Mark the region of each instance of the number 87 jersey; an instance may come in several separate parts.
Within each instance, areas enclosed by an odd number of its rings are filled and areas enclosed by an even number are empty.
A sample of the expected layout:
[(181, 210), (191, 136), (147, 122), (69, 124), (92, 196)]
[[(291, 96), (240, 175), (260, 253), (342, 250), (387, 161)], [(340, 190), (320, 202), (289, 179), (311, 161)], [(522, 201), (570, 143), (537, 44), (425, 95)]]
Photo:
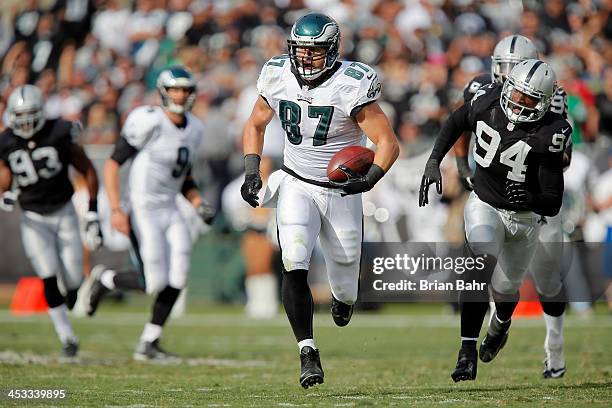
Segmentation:
[(354, 118), (361, 108), (379, 98), (381, 91), (381, 85), (374, 69), (364, 64), (350, 61), (339, 61), (322, 77), (309, 84), (301, 80), (292, 70), (288, 55), (282, 55), (273, 58), (264, 65), (257, 83), (258, 92), (278, 116), (286, 135), (284, 154), (284, 166), (304, 178), (321, 182), (327, 182), (326, 168), (333, 155), (346, 146), (365, 145), (365, 136)]
[(489, 84), (479, 89), (468, 105), (466, 123), (476, 136), (473, 152), (475, 161), (477, 165), (474, 177), (474, 190), (480, 199), (497, 208), (511, 210), (517, 210), (508, 200), (505, 193), (506, 183), (511, 182), (525, 183), (529, 192), (540, 193), (542, 188), (539, 178), (539, 169), (543, 164), (556, 170), (561, 173), (563, 169), (563, 152), (571, 141), (571, 126), (562, 116), (549, 110), (539, 121), (527, 123), (514, 123), (508, 120), (499, 103), (503, 85)]

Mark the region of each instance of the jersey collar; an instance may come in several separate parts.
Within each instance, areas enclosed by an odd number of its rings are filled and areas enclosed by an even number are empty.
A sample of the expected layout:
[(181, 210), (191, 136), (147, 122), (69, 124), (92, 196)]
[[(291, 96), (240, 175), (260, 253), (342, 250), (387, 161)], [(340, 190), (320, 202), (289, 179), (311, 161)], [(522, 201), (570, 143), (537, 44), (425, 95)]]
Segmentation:
[(318, 78), (311, 82), (303, 80), (299, 74), (296, 71), (292, 64), (291, 71), (301, 88), (307, 85), (308, 89), (313, 89), (319, 86), (329, 79), (340, 67), (342, 65), (341, 62), (337, 61), (332, 68), (327, 71), (322, 75)]

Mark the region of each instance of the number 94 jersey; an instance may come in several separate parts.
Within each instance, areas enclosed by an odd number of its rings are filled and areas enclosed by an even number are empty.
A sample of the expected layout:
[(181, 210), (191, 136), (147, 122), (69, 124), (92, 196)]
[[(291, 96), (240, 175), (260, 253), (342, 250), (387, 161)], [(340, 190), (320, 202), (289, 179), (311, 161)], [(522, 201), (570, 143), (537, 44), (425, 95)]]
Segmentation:
[(337, 62), (328, 77), (314, 88), (300, 83), (292, 71), (288, 55), (281, 55), (273, 58), (264, 65), (257, 83), (258, 92), (278, 116), (287, 136), (284, 151), (284, 165), (302, 177), (322, 182), (327, 182), (326, 168), (333, 155), (347, 146), (365, 145), (365, 136), (355, 120), (354, 117), (362, 107), (378, 99), (381, 92), (381, 85), (373, 68), (361, 63), (346, 61)]
[(190, 169), (199, 147), (203, 132), (203, 126), (200, 120), (190, 113), (186, 113), (186, 123), (184, 127), (180, 128), (173, 123), (159, 106), (144, 106), (134, 109), (128, 116), (120, 134), (137, 152), (130, 169), (129, 182), (129, 193), (132, 206), (154, 208), (161, 206), (174, 206), (176, 195), (180, 193), (186, 175)]
[(563, 169), (563, 152), (571, 141), (572, 127), (562, 116), (549, 110), (540, 121), (529, 123), (513, 123), (508, 120), (500, 105), (502, 85), (490, 84), (479, 89), (469, 103), (467, 117), (470, 129), (477, 135), (473, 153), (477, 166), (474, 178), (474, 190), (480, 199), (497, 208), (512, 210), (516, 210), (506, 197), (505, 190), (507, 181), (525, 183), (529, 191), (536, 193), (541, 191), (539, 180), (539, 168), (543, 163), (561, 173)]

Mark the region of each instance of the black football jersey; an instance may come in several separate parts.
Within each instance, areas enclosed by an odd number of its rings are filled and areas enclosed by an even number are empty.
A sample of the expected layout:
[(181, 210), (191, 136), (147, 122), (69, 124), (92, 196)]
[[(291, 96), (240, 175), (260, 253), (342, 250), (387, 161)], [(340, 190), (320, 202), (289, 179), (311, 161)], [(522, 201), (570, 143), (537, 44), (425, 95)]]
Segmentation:
[(68, 168), (71, 162), (71, 149), (75, 139), (78, 135), (80, 127), (77, 123), (70, 122), (60, 119), (46, 121), (42, 129), (29, 139), (24, 139), (13, 134), (12, 130), (8, 128), (0, 134), (0, 158), (10, 169), (13, 175), (13, 182), (20, 188), (19, 201), (22, 209), (43, 214), (50, 213), (58, 209), (71, 199), (74, 190), (68, 175)]
[(514, 124), (508, 120), (500, 105), (501, 85), (489, 84), (479, 89), (470, 101), (468, 107), (468, 124), (476, 136), (473, 153), (477, 166), (474, 176), (474, 189), (479, 198), (497, 208), (512, 210), (518, 210), (506, 198), (505, 189), (507, 180), (526, 183), (529, 191), (536, 193), (540, 190), (538, 172), (540, 163), (545, 159), (563, 166), (563, 152), (572, 132), (570, 124), (560, 115), (549, 110), (538, 122)]
[(464, 103), (469, 103), (472, 98), (481, 87), (488, 84), (492, 83), (492, 79), (490, 74), (480, 74), (475, 77), (468, 83), (464, 89), (463, 95), (464, 99)]

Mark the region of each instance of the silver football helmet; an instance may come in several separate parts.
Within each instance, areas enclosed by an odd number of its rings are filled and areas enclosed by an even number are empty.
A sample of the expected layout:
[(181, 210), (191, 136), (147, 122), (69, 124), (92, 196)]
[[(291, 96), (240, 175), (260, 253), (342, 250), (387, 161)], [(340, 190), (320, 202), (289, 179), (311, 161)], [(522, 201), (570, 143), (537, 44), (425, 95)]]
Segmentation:
[(15, 135), (25, 139), (29, 139), (44, 126), (45, 121), (44, 112), (44, 102), (41, 90), (34, 85), (24, 85), (16, 88), (10, 95), (7, 102), (7, 110), (9, 118), (9, 126)]
[(500, 100), (501, 107), (509, 120), (514, 123), (525, 122), (534, 122), (540, 120), (546, 113), (551, 103), (556, 87), (556, 77), (554, 72), (548, 64), (536, 59), (530, 59), (519, 63), (515, 66), (507, 77), (504, 83)]
[(504, 38), (498, 42), (494, 49), (492, 57), (491, 72), (492, 82), (503, 83), (506, 77), (517, 63), (529, 59), (537, 59), (538, 55), (537, 50), (531, 40), (521, 35), (512, 35)]
[[(186, 69), (180, 66), (176, 66), (163, 70), (158, 76), (156, 85), (161, 96), (162, 107), (173, 113), (182, 114), (191, 110), (196, 97), (196, 83), (192, 74)], [(176, 104), (169, 96), (167, 89), (170, 88), (185, 88), (190, 92), (184, 104)]]

